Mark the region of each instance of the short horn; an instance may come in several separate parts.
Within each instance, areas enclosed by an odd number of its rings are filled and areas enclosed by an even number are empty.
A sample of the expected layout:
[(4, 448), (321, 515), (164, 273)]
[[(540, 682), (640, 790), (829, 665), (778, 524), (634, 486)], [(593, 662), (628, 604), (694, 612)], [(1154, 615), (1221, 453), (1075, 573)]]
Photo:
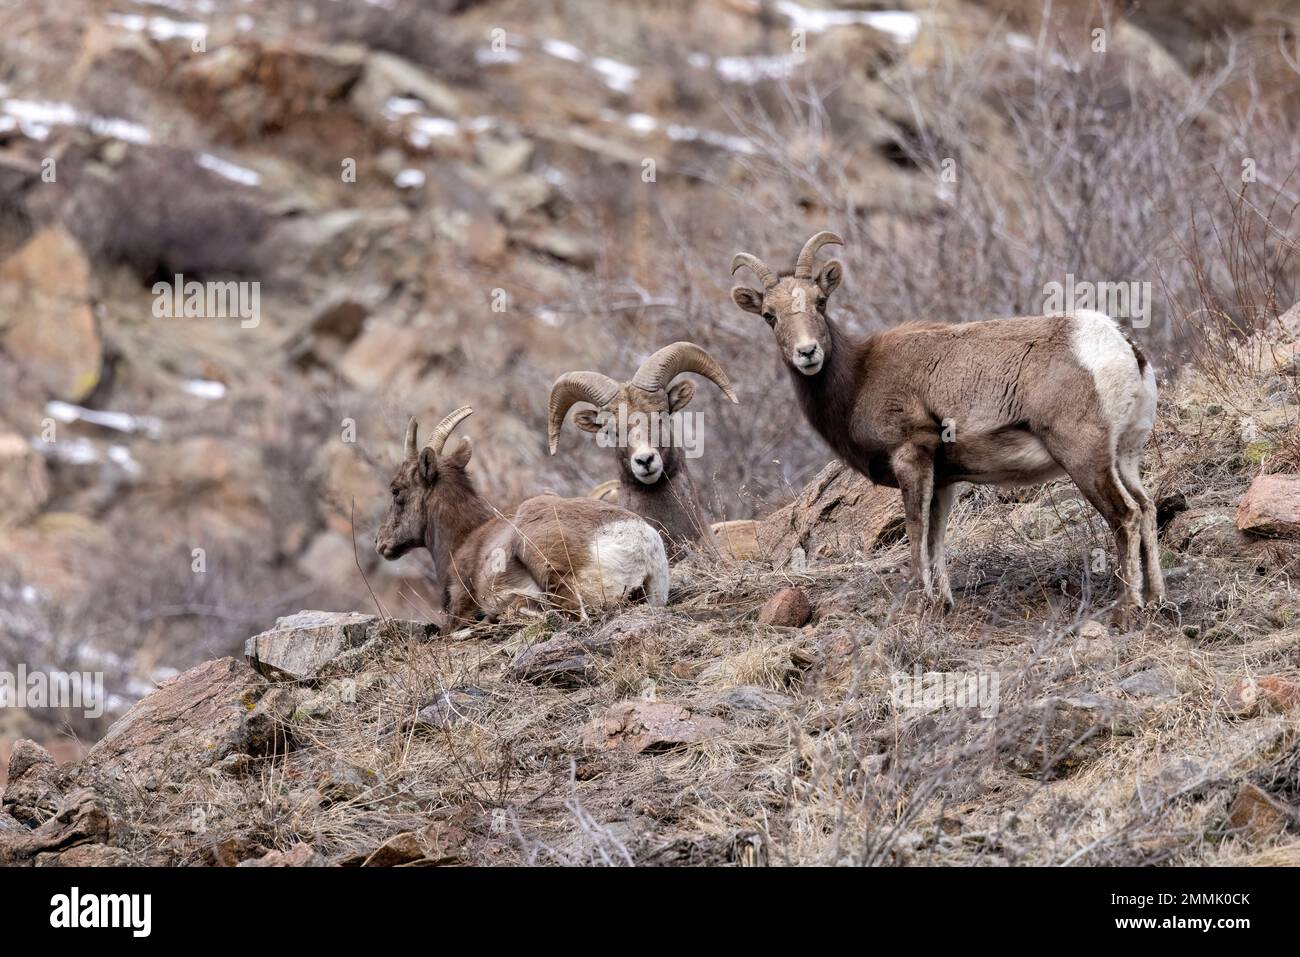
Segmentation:
[(473, 408), (466, 406), (457, 409), (445, 417), (434, 430), (426, 444), (426, 448), (431, 448), (437, 455), (441, 455), (444, 447), (452, 432), (460, 422), (473, 413)]
[(548, 441), (551, 454), (556, 452), (564, 417), (576, 402), (588, 402), (602, 409), (614, 399), (619, 390), (618, 384), (610, 378), (600, 373), (584, 371), (566, 373), (557, 379), (552, 388), (549, 402)]
[(418, 428), (416, 418), (412, 417), (409, 422), (406, 432), (404, 450), (404, 457), (409, 460), (414, 458), (418, 454), (417, 435)]
[(643, 362), (631, 381), (633, 386), (648, 391), (656, 391), (664, 388), (679, 374), (689, 372), (698, 374), (713, 381), (731, 402), (736, 403), (738, 399), (724, 370), (704, 349), (690, 342), (680, 341), (660, 349)]
[(811, 278), (814, 258), (819, 249), (824, 245), (828, 244), (843, 245), (843, 240), (835, 234), (824, 230), (815, 234), (806, 242), (797, 259), (794, 275), (798, 278)]
[(758, 277), (763, 284), (765, 289), (771, 289), (778, 283), (778, 277), (774, 271), (752, 254), (743, 252), (735, 254), (731, 266), (731, 274), (733, 275), (743, 266), (750, 268)]

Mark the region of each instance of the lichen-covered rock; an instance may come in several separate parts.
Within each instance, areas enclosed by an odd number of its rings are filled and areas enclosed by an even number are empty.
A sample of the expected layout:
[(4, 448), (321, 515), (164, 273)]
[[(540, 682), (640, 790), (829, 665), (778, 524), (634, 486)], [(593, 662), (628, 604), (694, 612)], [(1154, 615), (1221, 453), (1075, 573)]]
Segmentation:
[(199, 771), (213, 766), (232, 754), (247, 752), (250, 736), (247, 720), (269, 685), (243, 663), (228, 657), (206, 662), (166, 681), (117, 720), (81, 762), (79, 770), (111, 785), (120, 783), (145, 792), (186, 779)]

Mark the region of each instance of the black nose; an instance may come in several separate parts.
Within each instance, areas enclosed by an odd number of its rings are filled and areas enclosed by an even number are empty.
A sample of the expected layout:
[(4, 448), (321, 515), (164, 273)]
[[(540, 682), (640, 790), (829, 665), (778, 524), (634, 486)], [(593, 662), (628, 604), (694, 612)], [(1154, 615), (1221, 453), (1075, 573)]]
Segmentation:
[(655, 453), (652, 452), (648, 453), (644, 453), (634, 456), (633, 463), (645, 469), (649, 469), (652, 465), (655, 459)]
[(804, 358), (811, 358), (816, 353), (818, 346), (815, 344), (808, 346), (798, 347), (797, 351), (800, 356)]

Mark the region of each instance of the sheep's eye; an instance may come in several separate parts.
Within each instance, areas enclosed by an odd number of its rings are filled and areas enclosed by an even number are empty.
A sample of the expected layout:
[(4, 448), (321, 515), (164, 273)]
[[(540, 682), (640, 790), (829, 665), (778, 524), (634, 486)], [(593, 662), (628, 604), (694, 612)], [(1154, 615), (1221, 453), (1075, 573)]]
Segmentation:
[(776, 318), (774, 314), (770, 312), (763, 313), (763, 317), (769, 326), (773, 326), (776, 320)]
[(391, 491), (392, 497), (395, 499), (399, 498), (401, 493), (399, 488), (392, 488)]
[(827, 298), (823, 295), (818, 297), (816, 304), (816, 308), (820, 311), (824, 311), (827, 302)]

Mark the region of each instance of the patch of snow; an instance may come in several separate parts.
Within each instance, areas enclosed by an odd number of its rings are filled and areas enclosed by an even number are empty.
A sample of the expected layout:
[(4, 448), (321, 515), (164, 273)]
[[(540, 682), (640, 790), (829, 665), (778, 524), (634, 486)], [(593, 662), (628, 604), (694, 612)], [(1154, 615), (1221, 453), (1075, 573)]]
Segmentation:
[(791, 54), (746, 57), (740, 56), (721, 57), (716, 60), (715, 67), (721, 78), (728, 82), (752, 84), (767, 80), (784, 78), (790, 75), (797, 66), (804, 62), (804, 58), (801, 54)]
[(607, 86), (611, 89), (621, 93), (629, 93), (640, 75), (640, 71), (635, 67), (607, 57), (597, 57), (592, 60), (593, 68), (602, 75)]
[(422, 112), (425, 108), (424, 102), (416, 98), (406, 97), (390, 97), (384, 105), (384, 114), (386, 118), (393, 119)]
[(421, 187), (425, 184), (426, 178), (425, 174), (421, 170), (415, 169), (402, 169), (394, 178), (394, 182), (397, 187), (403, 189), (413, 189)]
[(140, 416), (124, 413), (89, 409), (58, 400), (52, 400), (46, 403), (46, 413), (60, 422), (69, 423), (80, 421), (130, 434), (140, 433), (155, 439), (161, 435), (161, 423), (158, 418), (151, 416)]
[(636, 132), (643, 133), (649, 133), (654, 131), (657, 127), (658, 123), (655, 117), (644, 113), (634, 113), (626, 117), (626, 122), (629, 128)]
[(574, 45), (565, 41), (556, 39), (545, 39), (540, 43), (543, 51), (554, 57), (572, 62), (585, 62), (586, 54), (580, 49)]
[(196, 158), (197, 164), (229, 180), (248, 186), (256, 186), (262, 181), (259, 173), (239, 166), (214, 155), (206, 153), (199, 153)]
[(132, 476), (138, 476), (141, 472), (141, 467), (132, 455), (128, 447), (121, 445), (112, 445), (108, 450), (108, 458)]
[(671, 140), (682, 142), (702, 142), (726, 151), (752, 155), (758, 152), (757, 147), (747, 138), (733, 134), (727, 134), (717, 131), (676, 124), (670, 124), (665, 131)]
[(215, 400), (224, 397), (227, 391), (226, 385), (220, 381), (201, 379), (193, 379), (185, 381), (182, 386), (185, 392), (204, 399)]
[(178, 39), (196, 40), (206, 38), (208, 31), (207, 25), (200, 22), (182, 22), (158, 16), (148, 17), (136, 14), (107, 13), (104, 20), (108, 25), (122, 28), (132, 32), (146, 33), (154, 40), (163, 41)]
[(148, 144), (151, 140), (150, 132), (143, 126), (126, 120), (83, 113), (66, 103), (15, 99), (0, 100), (0, 112), (14, 119), (24, 135), (36, 140), (45, 140), (54, 126), (81, 126), (98, 135), (139, 144)]
[(912, 43), (920, 31), (920, 16), (909, 11), (867, 11), (806, 8), (792, 0), (780, 0), (774, 7), (790, 20), (793, 29), (801, 29), (811, 33), (820, 33), (837, 26), (864, 25), (888, 34), (899, 43)]

